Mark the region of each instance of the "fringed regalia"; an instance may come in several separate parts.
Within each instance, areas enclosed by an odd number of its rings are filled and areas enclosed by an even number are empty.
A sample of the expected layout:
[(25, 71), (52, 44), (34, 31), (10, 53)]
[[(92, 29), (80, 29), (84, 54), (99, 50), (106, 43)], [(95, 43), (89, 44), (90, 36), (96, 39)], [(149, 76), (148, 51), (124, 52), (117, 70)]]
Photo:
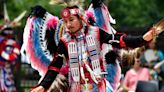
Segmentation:
[[(69, 68), (68, 78), (69, 80), (69, 91), (72, 92), (112, 92), (113, 90), (110, 84), (105, 78), (106, 71), (104, 63), (103, 59), (102, 61), (100, 50), (101, 52), (100, 37), (99, 28), (90, 26), (91, 27), (84, 26), (81, 30), (74, 34), (66, 33), (61, 39), (67, 49), (68, 53), (68, 57), (65, 57), (67, 61)], [(51, 68), (54, 66), (51, 66), (50, 70), (53, 69), (51, 70), (55, 69), (54, 71), (56, 71), (56, 69), (55, 68)], [(61, 61), (56, 61), (59, 62), (63, 62)], [(58, 54), (61, 56), (63, 56), (62, 55)], [(67, 55), (63, 55), (65, 56), (67, 56)]]

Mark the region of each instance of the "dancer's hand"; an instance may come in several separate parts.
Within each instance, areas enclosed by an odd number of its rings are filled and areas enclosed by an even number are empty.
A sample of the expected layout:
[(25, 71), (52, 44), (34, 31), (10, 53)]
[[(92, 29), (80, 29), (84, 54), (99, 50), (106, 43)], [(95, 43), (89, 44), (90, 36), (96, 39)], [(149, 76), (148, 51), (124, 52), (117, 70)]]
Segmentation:
[(156, 64), (155, 63), (154, 69), (156, 70), (160, 69), (160, 67), (164, 64), (164, 60), (162, 61), (161, 61)]
[(44, 86), (39, 86), (35, 88), (30, 91), (31, 92), (44, 92), (46, 90), (42, 87)]
[(146, 41), (151, 41), (157, 34), (155, 30), (156, 29), (151, 28), (153, 29), (151, 29), (143, 35), (143, 39)]

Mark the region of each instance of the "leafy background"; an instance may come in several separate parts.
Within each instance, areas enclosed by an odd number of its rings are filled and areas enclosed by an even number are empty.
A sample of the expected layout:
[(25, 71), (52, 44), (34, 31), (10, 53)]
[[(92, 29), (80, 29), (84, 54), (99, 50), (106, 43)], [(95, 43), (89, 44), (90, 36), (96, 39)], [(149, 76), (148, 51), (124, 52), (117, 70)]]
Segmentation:
[[(104, 1), (108, 7), (111, 14), (116, 20), (117, 22), (116, 27), (142, 27), (149, 26), (158, 21), (159, 21), (159, 19), (163, 18), (164, 14), (163, 7), (164, 9), (164, 2), (161, 0), (104, 0)], [(51, 5), (50, 6), (49, 1), (46, 0), (0, 0), (1, 5), (1, 9), (4, 5), (1, 3), (5, 1), (7, 4), (8, 12), (11, 19), (13, 19), (17, 16), (23, 11), (26, 10), (28, 11), (27, 16), (30, 11), (31, 7), (35, 6), (36, 5), (42, 5), (46, 10), (54, 15), (59, 16), (60, 12), (60, 11), (62, 8), (62, 6), (60, 5)], [(87, 0), (84, 2), (87, 7), (89, 1)], [(3, 10), (2, 8), (1, 11), (2, 14)], [(2, 23), (2, 19), (1, 21), (0, 23)], [(23, 24), (22, 26), (24, 26)]]

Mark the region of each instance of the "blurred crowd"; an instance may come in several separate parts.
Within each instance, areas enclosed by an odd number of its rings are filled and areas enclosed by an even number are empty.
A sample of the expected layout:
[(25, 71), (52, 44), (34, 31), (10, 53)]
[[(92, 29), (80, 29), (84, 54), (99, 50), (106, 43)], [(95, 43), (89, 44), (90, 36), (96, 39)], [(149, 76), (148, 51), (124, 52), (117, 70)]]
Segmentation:
[[(156, 46), (156, 42), (157, 41), (153, 40), (150, 42), (145, 46), (133, 49), (127, 50), (120, 50), (120, 61), (122, 61), (122, 68), (123, 72), (122, 73), (121, 84), (119, 90), (121, 92), (159, 92), (157, 91), (163, 92), (164, 90), (164, 55), (162, 51), (157, 49)], [(129, 62), (127, 65), (127, 61)]]

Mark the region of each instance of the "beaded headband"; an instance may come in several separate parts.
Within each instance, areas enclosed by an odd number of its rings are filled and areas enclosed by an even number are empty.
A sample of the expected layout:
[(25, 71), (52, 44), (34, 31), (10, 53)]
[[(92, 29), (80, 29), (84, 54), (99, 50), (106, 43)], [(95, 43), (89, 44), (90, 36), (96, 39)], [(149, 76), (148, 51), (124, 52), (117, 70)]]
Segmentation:
[(79, 15), (80, 14), (80, 10), (77, 8), (70, 9), (66, 8), (61, 12), (61, 17), (64, 19), (70, 17), (72, 15)]

